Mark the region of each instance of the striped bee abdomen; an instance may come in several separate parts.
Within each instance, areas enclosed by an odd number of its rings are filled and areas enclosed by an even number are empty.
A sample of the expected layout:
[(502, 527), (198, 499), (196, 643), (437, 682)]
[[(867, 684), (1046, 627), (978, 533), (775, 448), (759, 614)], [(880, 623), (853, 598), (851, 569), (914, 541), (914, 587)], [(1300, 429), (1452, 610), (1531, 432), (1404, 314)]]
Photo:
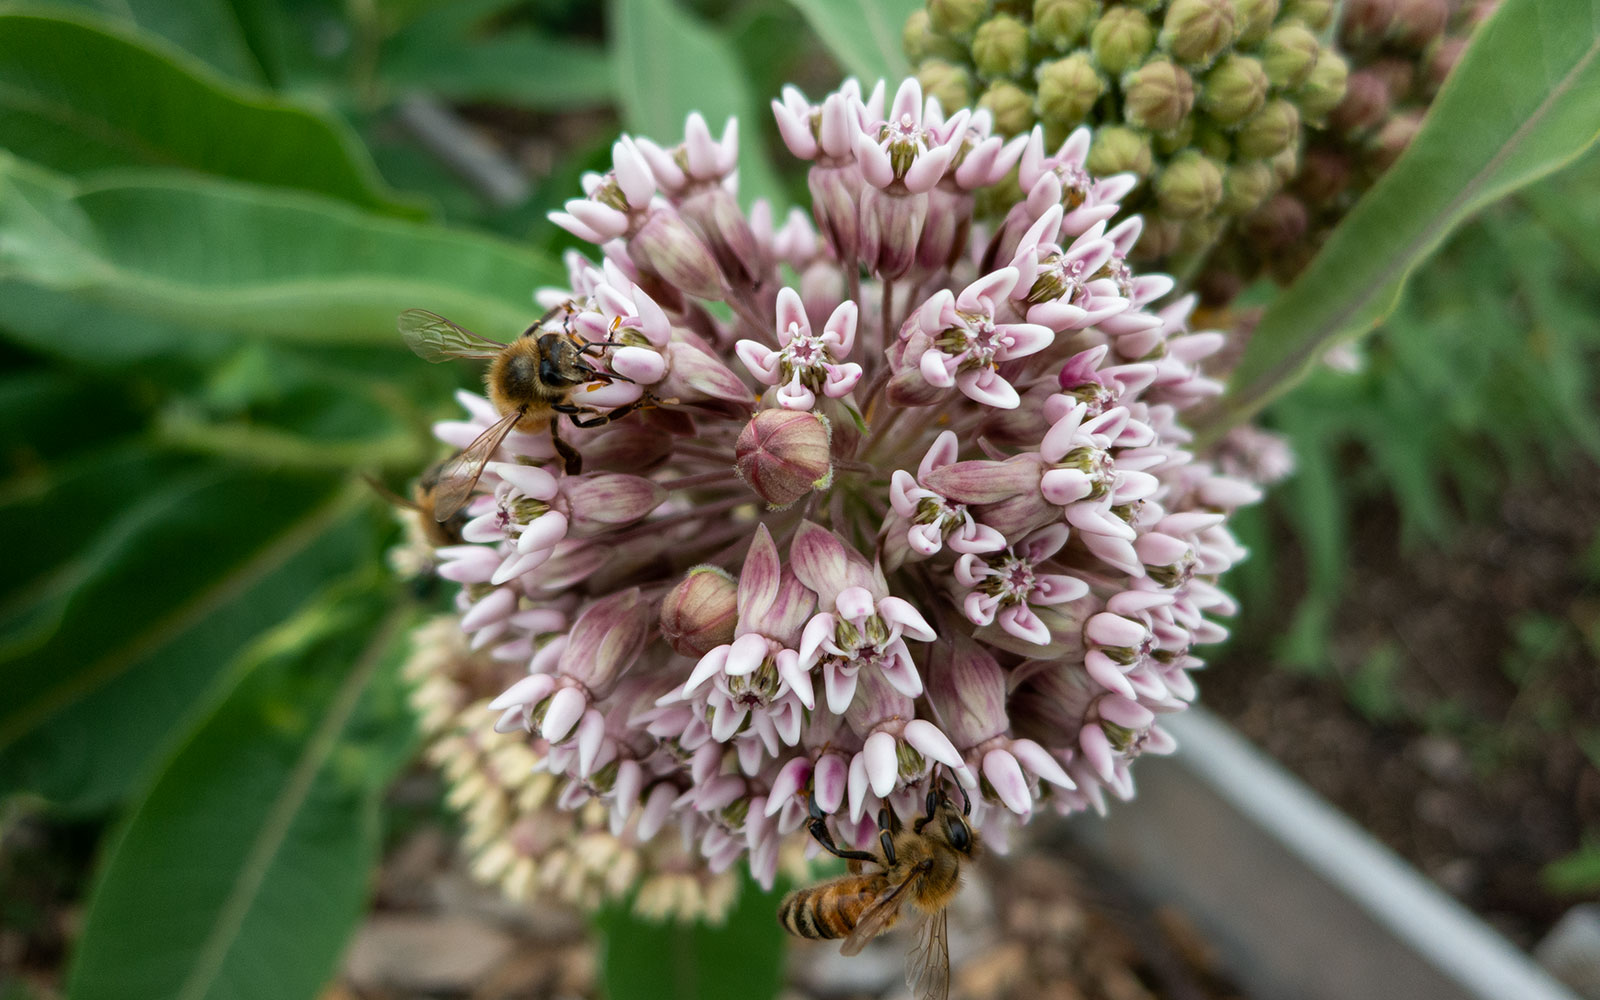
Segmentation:
[(810, 939), (834, 939), (844, 937), (853, 930), (862, 912), (876, 899), (891, 888), (889, 880), (882, 873), (867, 875), (849, 875), (816, 885), (791, 891), (781, 902), (778, 912), (780, 922), (791, 934)]

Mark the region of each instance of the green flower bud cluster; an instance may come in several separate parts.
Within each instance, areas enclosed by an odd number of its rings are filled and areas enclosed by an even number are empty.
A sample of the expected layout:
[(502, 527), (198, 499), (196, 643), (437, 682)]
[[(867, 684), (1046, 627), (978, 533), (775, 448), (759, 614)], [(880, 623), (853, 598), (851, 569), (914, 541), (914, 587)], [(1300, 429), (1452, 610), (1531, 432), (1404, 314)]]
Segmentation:
[[(1234, 229), (1233, 221), (1263, 208), (1296, 173), (1307, 137), (1324, 128), (1344, 97), (1348, 70), (1342, 55), (1327, 43), (1335, 10), (1334, 0), (929, 0), (905, 25), (904, 45), (925, 91), (947, 107), (976, 106), (989, 109), (1001, 134), (1019, 134), (1041, 124), (1051, 151), (1081, 124), (1096, 128), (1087, 166), (1098, 175), (1132, 171), (1144, 182), (1124, 204), (1144, 214), (1148, 225), (1134, 255), (1172, 271)], [(1425, 3), (1429, 0), (1383, 0), (1389, 3)]]
[[(1350, 64), (1339, 80), (1317, 81), (1317, 61), (1303, 54), (1316, 49), (1316, 38), (1289, 25), (1272, 28), (1261, 59), (1269, 80), (1278, 86), (1299, 79), (1300, 99), (1292, 110), (1269, 100), (1250, 126), (1234, 133), (1235, 150), (1247, 154), (1274, 146), (1276, 129), (1294, 129), (1288, 121), (1271, 122), (1272, 114), (1287, 117), (1289, 109), (1305, 115), (1320, 112), (1323, 128), (1307, 135), (1299, 166), (1280, 191), (1272, 190), (1250, 210), (1240, 209), (1255, 194), (1254, 179), (1228, 172), (1223, 203), (1240, 218), (1235, 232), (1211, 251), (1197, 279), (1198, 291), (1212, 304), (1224, 303), (1262, 273), (1286, 283), (1298, 274), (1349, 208), (1399, 157), (1419, 129), (1424, 113), (1478, 24), (1491, 13), (1496, 0), (1345, 0), (1337, 29), (1338, 44)], [(1233, 184), (1242, 192), (1234, 199)]]

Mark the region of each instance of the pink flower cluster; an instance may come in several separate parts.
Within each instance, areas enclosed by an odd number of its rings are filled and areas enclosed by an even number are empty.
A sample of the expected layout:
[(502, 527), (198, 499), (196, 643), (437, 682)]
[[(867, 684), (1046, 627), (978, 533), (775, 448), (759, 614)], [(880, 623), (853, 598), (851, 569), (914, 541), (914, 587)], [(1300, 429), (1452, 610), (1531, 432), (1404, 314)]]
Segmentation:
[[(985, 111), (948, 113), (908, 79), (886, 105), (883, 84), (867, 94), (852, 81), (815, 104), (791, 87), (772, 105), (784, 143), (810, 165), (811, 214), (738, 206), (734, 122), (718, 137), (694, 114), (678, 147), (621, 138), (610, 173), (595, 175), (553, 220), (597, 248), (594, 260), (570, 256), (570, 288), (538, 294), (542, 307), (564, 306), (545, 328), (608, 344), (604, 363), (633, 381), (585, 386), (573, 400), (591, 415), (636, 406), (613, 424), (560, 430), (583, 457), (583, 473), (567, 475), (547, 436), (512, 432), (486, 468), (459, 542), (432, 553), (438, 575), (462, 585), (455, 602), (472, 647), (528, 670), (494, 702), (500, 731), (526, 731), (541, 767), (564, 781), (560, 804), (604, 803), (614, 833), (644, 841), (672, 828), (716, 872), (745, 857), (757, 879), (771, 883), (783, 841), (801, 841), (812, 803), (825, 812), (840, 844), (870, 844), (882, 806), (911, 818), (937, 765), (971, 792), (974, 825), (995, 845), (1036, 812), (1069, 813), (1133, 795), (1132, 759), (1173, 748), (1158, 720), (1193, 701), (1197, 648), (1225, 637), (1215, 619), (1235, 610), (1216, 580), (1243, 555), (1226, 522), (1260, 490), (1193, 452), (1183, 413), (1220, 392), (1203, 363), (1224, 344), (1220, 334), (1188, 331), (1193, 297), (1171, 299), (1172, 279), (1132, 273), (1127, 258), (1142, 222), (1116, 218), (1132, 177), (1090, 178), (1084, 130), (1049, 154), (1039, 133), (1003, 142)], [(975, 193), (1017, 169), (1026, 193), (992, 229), (974, 220)], [(463, 393), (467, 419), (437, 426), (440, 439), (459, 449), (500, 416), (486, 399)]]

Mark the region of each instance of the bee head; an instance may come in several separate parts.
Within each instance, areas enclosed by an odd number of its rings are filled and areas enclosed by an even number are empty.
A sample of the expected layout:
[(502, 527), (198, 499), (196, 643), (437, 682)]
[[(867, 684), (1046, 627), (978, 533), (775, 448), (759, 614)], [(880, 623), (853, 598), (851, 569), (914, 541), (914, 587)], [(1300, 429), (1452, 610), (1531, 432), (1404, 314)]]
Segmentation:
[(591, 381), (595, 376), (595, 370), (582, 359), (576, 346), (565, 336), (558, 334), (544, 334), (539, 339), (539, 381), (550, 388), (567, 388)]

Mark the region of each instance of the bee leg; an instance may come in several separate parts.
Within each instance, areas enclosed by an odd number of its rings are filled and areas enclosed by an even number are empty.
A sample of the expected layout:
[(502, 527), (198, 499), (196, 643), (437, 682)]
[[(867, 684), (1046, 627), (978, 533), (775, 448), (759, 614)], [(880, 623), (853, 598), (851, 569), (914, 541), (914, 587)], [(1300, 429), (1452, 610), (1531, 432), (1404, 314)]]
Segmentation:
[(570, 410), (555, 407), (562, 412), (567, 412), (574, 425), (580, 428), (590, 428), (603, 425), (625, 417), (641, 406), (640, 400), (618, 407), (606, 413), (598, 414), (594, 417), (586, 420), (579, 420), (576, 406)]
[(883, 854), (883, 858), (887, 865), (892, 867), (896, 862), (896, 856), (893, 843), (893, 838), (889, 831), (886, 829), (880, 831), (880, 843)]
[(838, 847), (826, 825), (827, 814), (820, 809), (813, 794), (809, 801), (809, 810), (811, 817), (807, 830), (823, 849), (836, 856), (849, 861), (860, 861), (878, 864), (880, 860), (867, 852), (842, 849)]
[(550, 423), (551, 439), (558, 454), (563, 460), (567, 475), (579, 475), (582, 471), (582, 457), (569, 443), (560, 438), (558, 430), (559, 425), (557, 420), (552, 419)]

